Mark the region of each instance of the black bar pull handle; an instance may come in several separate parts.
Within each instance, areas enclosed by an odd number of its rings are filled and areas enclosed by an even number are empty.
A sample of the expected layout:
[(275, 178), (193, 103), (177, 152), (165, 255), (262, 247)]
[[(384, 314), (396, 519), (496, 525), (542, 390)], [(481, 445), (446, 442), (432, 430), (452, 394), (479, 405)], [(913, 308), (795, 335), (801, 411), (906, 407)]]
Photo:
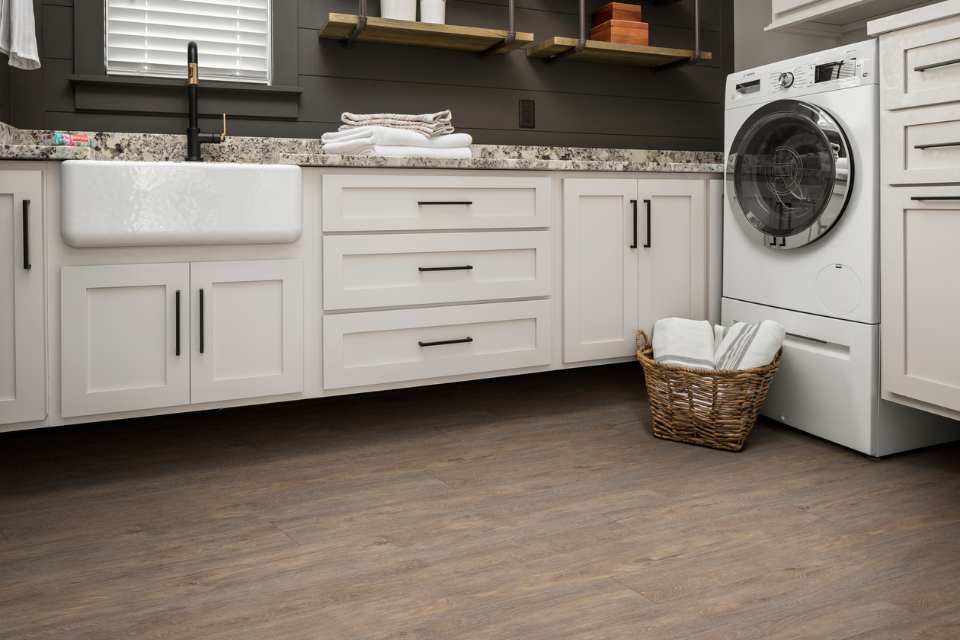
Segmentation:
[(450, 271), (463, 270), (472, 270), (474, 266), (470, 265), (462, 265), (460, 266), (454, 266), (432, 267), (418, 267), (418, 271), (423, 272)]
[(204, 291), (202, 287), (199, 290), (199, 353), (203, 355), (205, 347), (205, 329), (204, 306)]
[(921, 150), (936, 148), (940, 148), (953, 147), (960, 146), (960, 141), (955, 141), (953, 142), (946, 142), (934, 143), (920, 144), (914, 145), (914, 149)]
[(418, 206), (430, 206), (453, 205), (458, 205), (469, 206), (474, 203), (471, 201), (418, 201)]
[(632, 243), (629, 248), (633, 249), (638, 248), (638, 202), (635, 198), (630, 200), (632, 207)]
[(652, 248), (652, 202), (649, 198), (644, 200), (646, 212), (646, 241), (643, 248)]
[(29, 223), (30, 207), (31, 201), (24, 198), (22, 208), (22, 241), (23, 245), (22, 249), (23, 255), (23, 270), (29, 270), (32, 268), (29, 252)]
[(923, 65), (921, 65), (914, 67), (914, 71), (918, 72), (922, 72), (943, 67), (950, 66), (957, 64), (960, 64), (960, 58), (952, 59), (940, 62)]
[(175, 294), (175, 355), (179, 357), (181, 354), (181, 291), (176, 289)]
[(911, 201), (960, 201), (960, 195), (955, 196), (917, 196), (911, 197)]
[(447, 340), (431, 341), (418, 341), (419, 347), (428, 347), (446, 345), (466, 343), (473, 343), (473, 337), (466, 337), (464, 338)]

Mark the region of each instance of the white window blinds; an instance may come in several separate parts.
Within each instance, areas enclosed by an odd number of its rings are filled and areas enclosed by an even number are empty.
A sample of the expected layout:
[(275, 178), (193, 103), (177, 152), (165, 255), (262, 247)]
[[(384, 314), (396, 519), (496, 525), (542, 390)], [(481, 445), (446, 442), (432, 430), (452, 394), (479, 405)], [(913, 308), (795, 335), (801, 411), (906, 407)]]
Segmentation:
[(198, 43), (200, 80), (270, 83), (270, 0), (106, 0), (106, 34), (105, 53), (107, 74), (171, 77), (186, 77), (186, 59), (187, 43), (192, 40)]

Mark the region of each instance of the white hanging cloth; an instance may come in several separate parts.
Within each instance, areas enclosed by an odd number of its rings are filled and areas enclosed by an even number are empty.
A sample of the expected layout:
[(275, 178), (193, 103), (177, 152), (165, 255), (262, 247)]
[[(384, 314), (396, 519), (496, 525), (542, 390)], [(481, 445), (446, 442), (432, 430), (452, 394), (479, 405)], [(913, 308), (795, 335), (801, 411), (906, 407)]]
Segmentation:
[(36, 40), (33, 0), (0, 0), (0, 52), (8, 55), (9, 65), (16, 68), (28, 70), (38, 69), (41, 65)]

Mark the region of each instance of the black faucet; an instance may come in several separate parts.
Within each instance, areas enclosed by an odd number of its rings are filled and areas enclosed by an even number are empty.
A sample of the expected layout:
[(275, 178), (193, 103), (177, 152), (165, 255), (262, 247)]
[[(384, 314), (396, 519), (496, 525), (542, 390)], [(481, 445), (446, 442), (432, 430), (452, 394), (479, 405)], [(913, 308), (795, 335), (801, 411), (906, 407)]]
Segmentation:
[(188, 67), (187, 74), (187, 91), (189, 107), (189, 119), (187, 131), (187, 150), (186, 161), (201, 161), (201, 144), (215, 144), (223, 142), (226, 137), (226, 113), (223, 114), (223, 131), (218, 134), (200, 132), (198, 121), (198, 90), (199, 80), (197, 43), (190, 41), (187, 48)]

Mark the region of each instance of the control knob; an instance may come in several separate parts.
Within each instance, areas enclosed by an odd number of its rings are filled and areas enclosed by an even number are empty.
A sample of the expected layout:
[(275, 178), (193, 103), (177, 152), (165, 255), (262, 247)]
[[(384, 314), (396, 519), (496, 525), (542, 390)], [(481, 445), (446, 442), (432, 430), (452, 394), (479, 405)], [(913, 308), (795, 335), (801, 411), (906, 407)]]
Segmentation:
[(783, 89), (790, 88), (794, 84), (795, 78), (793, 72), (784, 72), (779, 75), (778, 83)]

